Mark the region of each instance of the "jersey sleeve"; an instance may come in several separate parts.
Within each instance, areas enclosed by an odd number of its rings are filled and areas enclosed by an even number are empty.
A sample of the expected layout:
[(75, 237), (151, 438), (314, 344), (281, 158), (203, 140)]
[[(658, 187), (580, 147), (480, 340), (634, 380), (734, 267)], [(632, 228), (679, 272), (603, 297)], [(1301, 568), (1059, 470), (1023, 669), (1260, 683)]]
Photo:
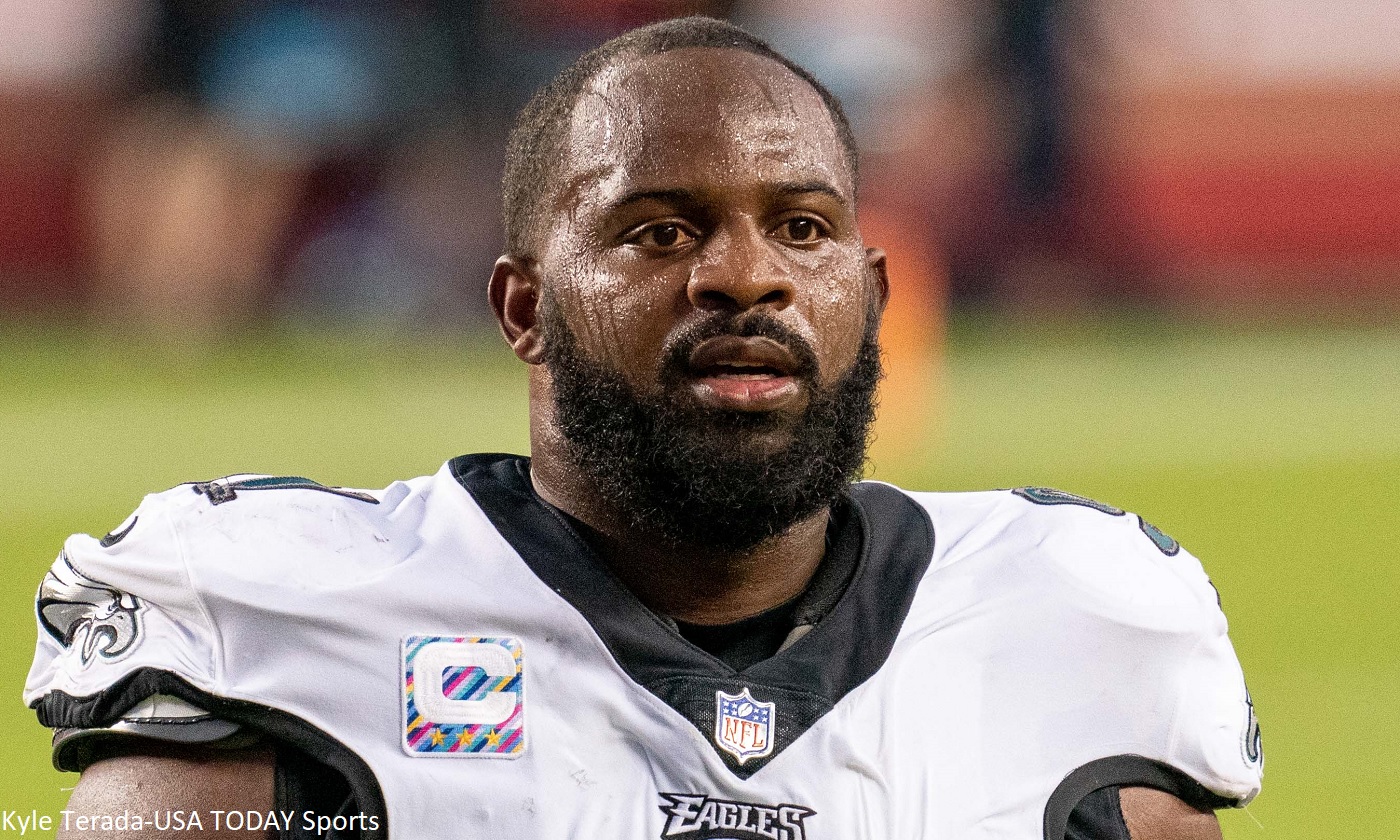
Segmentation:
[[(1196, 644), (1177, 669), (1175, 683), (1177, 703), (1167, 763), (1181, 769), (1206, 788), (1236, 806), (1247, 805), (1260, 792), (1264, 762), (1260, 728), (1242, 670), (1226, 630), (1226, 622), (1218, 607), (1212, 607), (1216, 618), (1201, 634)], [(1199, 565), (1193, 557), (1182, 552), (1182, 561)]]
[[(1096, 509), (1058, 507), (1052, 514), (1074, 522), (1048, 539), (1061, 562), (1056, 565), (1075, 591), (1070, 597), (1087, 613), (1092, 613), (1123, 652), (1119, 659), (1120, 679), (1139, 688), (1151, 737), (1145, 741), (1152, 760), (1183, 774), (1210, 794), (1199, 796), (1194, 804), (1245, 806), (1261, 788), (1263, 760), (1259, 729), (1241, 667), (1228, 634), (1228, 625), (1216, 590), (1200, 562), (1176, 541), (1138, 515), (1104, 505)], [(1156, 782), (1147, 785), (1176, 791)], [(1121, 674), (1125, 666), (1137, 674)]]
[(1044, 573), (1041, 596), (1056, 606), (1050, 625), (1067, 640), (1062, 657), (1079, 664), (1073, 673), (1095, 696), (1106, 698), (1097, 715), (1105, 731), (1104, 753), (1079, 778), (1086, 792), (1100, 786), (1141, 784), (1170, 792), (1201, 807), (1243, 806), (1255, 797), (1261, 788), (1263, 757), (1258, 725), (1217, 592), (1200, 562), (1171, 537), (1135, 513), (1047, 487), (1013, 490), (1009, 511), (1017, 517), (1014, 530), (1024, 550)]
[(238, 726), (217, 720), (181, 696), (186, 687), (217, 695), (219, 687), (219, 647), (217, 633), (190, 582), (183, 550), (174, 523), (182, 501), (179, 489), (148, 497), (131, 517), (103, 539), (81, 534), (70, 537), (40, 584), (36, 598), (37, 644), (24, 692), (24, 701), (37, 712), (40, 722), (56, 730), (55, 763), (63, 769), (80, 769), (87, 762), (74, 756), (90, 754), (97, 740), (139, 737), (188, 742), (206, 742), (233, 736)]

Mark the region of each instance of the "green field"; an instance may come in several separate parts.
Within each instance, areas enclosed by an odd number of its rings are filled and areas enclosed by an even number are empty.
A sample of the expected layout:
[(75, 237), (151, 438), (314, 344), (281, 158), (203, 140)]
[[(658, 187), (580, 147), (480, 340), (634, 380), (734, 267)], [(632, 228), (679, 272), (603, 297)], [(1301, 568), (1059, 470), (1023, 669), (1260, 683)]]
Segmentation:
[[(1247, 813), (1229, 812), (1221, 818), (1230, 839), (1400, 838), (1400, 816), (1390, 804), (1400, 789), (1400, 561), (1400, 328), (1239, 328), (1114, 319), (1036, 327), (1011, 322), (955, 323), (943, 375), (940, 417), (914, 456), (875, 465), (875, 475), (917, 488), (959, 489), (1036, 484), (1056, 486), (1144, 513), (1204, 560), (1223, 597), (1261, 719), (1267, 756), (1266, 790)], [(48, 770), (47, 736), (17, 699), (32, 651), (34, 587), (69, 531), (104, 532), (121, 521), (145, 492), (189, 480), (247, 471), (307, 475), (335, 485), (378, 487), (393, 479), (432, 471), (450, 455), (473, 450), (524, 451), (526, 412), (522, 370), (494, 342), (319, 334), (265, 336), (198, 353), (176, 344), (156, 348), (117, 338), (11, 326), (0, 330), (0, 545), (6, 584), (0, 610), (5, 635), (0, 674), (9, 702), (0, 706), (0, 809), (58, 811), (74, 778)]]

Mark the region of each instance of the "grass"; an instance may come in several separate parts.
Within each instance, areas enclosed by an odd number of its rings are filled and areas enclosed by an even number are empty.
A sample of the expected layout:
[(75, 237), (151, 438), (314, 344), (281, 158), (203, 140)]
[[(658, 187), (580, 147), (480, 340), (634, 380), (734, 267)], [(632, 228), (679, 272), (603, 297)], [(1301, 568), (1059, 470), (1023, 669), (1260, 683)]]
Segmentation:
[[(1342, 327), (1225, 329), (1219, 326), (1113, 319), (1048, 325), (1003, 322), (955, 323), (941, 374), (936, 423), (914, 439), (880, 441), (874, 474), (912, 487), (954, 489), (1046, 483), (1141, 512), (1203, 559), (1221, 591), (1263, 724), (1267, 759), (1266, 791), (1249, 811), (1221, 816), (1229, 840), (1400, 836), (1400, 818), (1384, 806), (1400, 786), (1400, 624), (1394, 607), (1400, 576), (1393, 549), (1400, 510), (1400, 329)], [(0, 603), (0, 678), (13, 699), (0, 707), (0, 809), (58, 811), (74, 778), (48, 770), (47, 735), (16, 700), (33, 647), (32, 590), (68, 532), (104, 532), (123, 519), (145, 491), (244, 470), (307, 475), (329, 483), (371, 487), (435, 469), (449, 455), (476, 450), (525, 451), (526, 408), (522, 371), (494, 342), (302, 333), (249, 338), (198, 353), (176, 345), (152, 346), (116, 337), (10, 326), (0, 332), (0, 566), (7, 580)]]

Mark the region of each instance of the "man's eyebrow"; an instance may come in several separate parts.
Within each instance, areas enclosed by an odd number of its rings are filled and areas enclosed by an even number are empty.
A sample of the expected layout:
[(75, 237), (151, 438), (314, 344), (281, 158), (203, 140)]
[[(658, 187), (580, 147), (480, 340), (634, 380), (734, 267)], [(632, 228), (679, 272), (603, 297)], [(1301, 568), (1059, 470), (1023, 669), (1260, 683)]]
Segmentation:
[(776, 194), (781, 197), (791, 197), (814, 193), (823, 194), (843, 203), (848, 201), (846, 196), (829, 183), (821, 181), (810, 181), (808, 182), (800, 182), (784, 183), (776, 185), (775, 190)]
[(678, 188), (674, 189), (641, 190), (628, 193), (614, 201), (608, 203), (604, 209), (605, 214), (612, 214), (632, 205), (643, 202), (652, 202), (676, 206), (689, 207), (695, 206), (701, 203), (699, 195), (693, 191), (687, 189)]
[[(634, 204), (648, 201), (682, 207), (694, 207), (703, 203), (703, 198), (698, 192), (683, 188), (641, 190), (628, 193), (616, 200), (607, 204), (605, 213), (614, 213)], [(770, 189), (773, 194), (782, 199), (811, 194), (821, 194), (843, 203), (848, 201), (847, 197), (833, 185), (823, 181), (806, 181), (802, 182), (784, 182), (773, 185)]]

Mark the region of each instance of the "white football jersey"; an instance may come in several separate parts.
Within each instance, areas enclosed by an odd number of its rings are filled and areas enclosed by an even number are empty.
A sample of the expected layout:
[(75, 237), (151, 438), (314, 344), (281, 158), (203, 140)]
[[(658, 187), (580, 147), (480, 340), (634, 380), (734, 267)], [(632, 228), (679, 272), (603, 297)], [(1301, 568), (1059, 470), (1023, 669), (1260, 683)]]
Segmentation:
[(105, 538), (72, 537), (40, 589), (38, 646), (24, 698), (52, 728), (108, 729), (155, 696), (176, 712), (192, 709), (287, 740), (347, 774), (362, 804), (381, 813), (363, 835), (403, 838), (766, 838), (770, 840), (1061, 839), (1069, 810), (1087, 792), (1111, 784), (1145, 784), (1214, 807), (1247, 803), (1259, 790), (1262, 762), (1257, 723), (1215, 594), (1199, 562), (1137, 516), (1069, 494), (1036, 488), (972, 493), (911, 493), (870, 481), (852, 486), (846, 526), (860, 547), (856, 570), (839, 602), (811, 631), (772, 657), (739, 673), (688, 642), (623, 588), (557, 511), (533, 494), (525, 458), (482, 454), (455, 459), (437, 473), (370, 493), (323, 487), (302, 479), (239, 476), (150, 495), (123, 526)]

